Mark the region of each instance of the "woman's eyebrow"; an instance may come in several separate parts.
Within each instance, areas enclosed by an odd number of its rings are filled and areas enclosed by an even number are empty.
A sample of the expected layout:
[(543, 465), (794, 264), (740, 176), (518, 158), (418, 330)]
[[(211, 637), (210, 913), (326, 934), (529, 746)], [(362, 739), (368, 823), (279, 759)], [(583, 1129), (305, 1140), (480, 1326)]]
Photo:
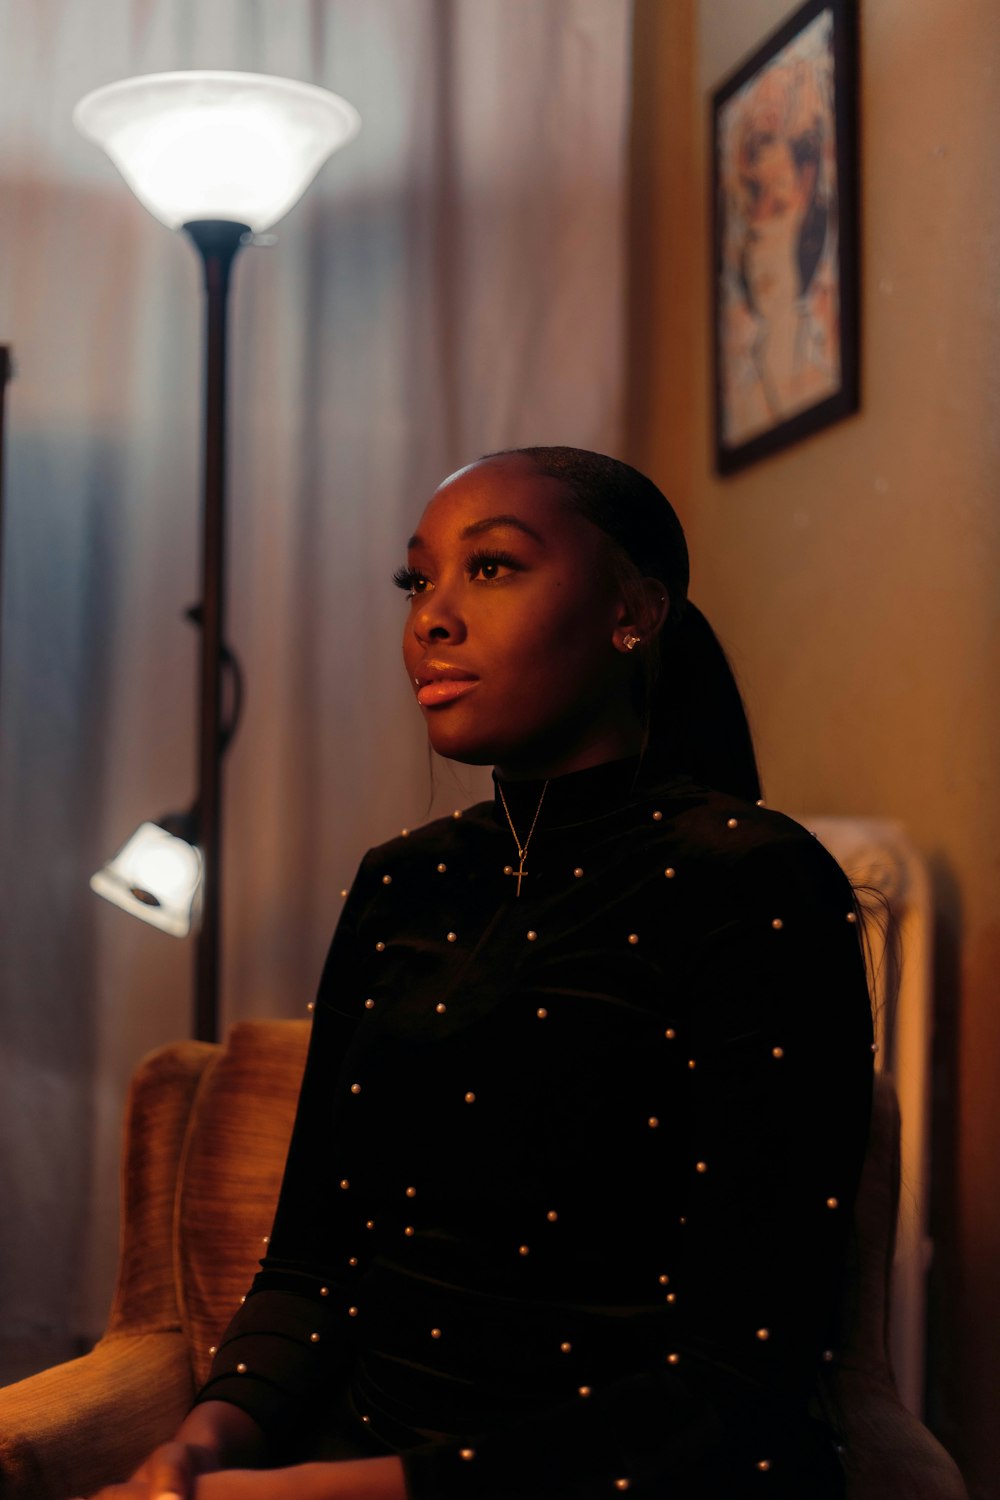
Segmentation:
[[(460, 536), (463, 540), (490, 530), (503, 528), (516, 529), (527, 535), (544, 547), (546, 544), (542, 536), (523, 520), (515, 515), (500, 515), (486, 518), (470, 524), (461, 531)], [(414, 534), (408, 541), (408, 550), (422, 549), (425, 545), (424, 539), (418, 534)]]
[(507, 528), (519, 530), (533, 539), (541, 546), (545, 546), (544, 538), (518, 516), (505, 514), (486, 518), (471, 524), (464, 528), (460, 534), (463, 539), (494, 529)]

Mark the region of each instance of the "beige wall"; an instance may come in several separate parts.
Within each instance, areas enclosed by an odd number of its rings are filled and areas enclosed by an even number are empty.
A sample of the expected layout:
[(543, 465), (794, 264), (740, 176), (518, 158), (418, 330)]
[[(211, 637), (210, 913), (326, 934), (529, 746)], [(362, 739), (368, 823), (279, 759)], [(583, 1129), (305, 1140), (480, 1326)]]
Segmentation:
[(682, 514), (693, 547), (693, 592), (728, 645), (748, 695), (770, 803), (793, 810), (885, 815), (903, 820), (932, 864), (939, 910), (933, 1230), (938, 1251), (932, 1275), (929, 1415), (981, 1496), (995, 1496), (1000, 1463), (994, 1350), (1000, 1341), (1000, 844), (1000, 201), (1000, 9), (990, 0), (865, 0), (862, 19), (862, 413), (725, 481), (712, 475), (710, 455), (706, 101), (712, 89), (793, 7), (783, 0), (636, 0), (630, 457), (663, 485)]

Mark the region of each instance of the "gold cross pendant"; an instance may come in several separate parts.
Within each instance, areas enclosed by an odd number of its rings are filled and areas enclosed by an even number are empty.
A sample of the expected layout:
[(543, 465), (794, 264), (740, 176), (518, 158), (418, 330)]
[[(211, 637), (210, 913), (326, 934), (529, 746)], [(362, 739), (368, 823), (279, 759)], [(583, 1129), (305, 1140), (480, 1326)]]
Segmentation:
[(512, 876), (517, 879), (517, 884), (516, 897), (520, 897), (521, 882), (529, 873), (524, 867), (525, 853), (519, 850), (519, 865), (516, 870), (510, 865), (504, 867), (504, 874)]

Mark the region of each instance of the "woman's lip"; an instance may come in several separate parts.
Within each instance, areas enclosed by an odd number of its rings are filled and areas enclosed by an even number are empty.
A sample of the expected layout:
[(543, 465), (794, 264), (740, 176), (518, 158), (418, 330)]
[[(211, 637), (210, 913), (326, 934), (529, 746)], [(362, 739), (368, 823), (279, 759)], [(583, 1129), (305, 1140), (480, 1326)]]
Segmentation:
[(433, 707), (447, 703), (464, 695), (478, 684), (478, 679), (473, 677), (466, 678), (439, 678), (424, 684), (417, 693), (417, 701), (423, 707)]

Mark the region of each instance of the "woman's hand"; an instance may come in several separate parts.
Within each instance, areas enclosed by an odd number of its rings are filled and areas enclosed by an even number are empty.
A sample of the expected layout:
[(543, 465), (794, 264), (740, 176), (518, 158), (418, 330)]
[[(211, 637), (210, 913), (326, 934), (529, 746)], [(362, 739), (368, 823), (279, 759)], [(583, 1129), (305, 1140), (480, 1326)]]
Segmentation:
[(127, 1481), (102, 1488), (90, 1500), (196, 1500), (198, 1477), (231, 1468), (242, 1468), (263, 1462), (265, 1452), (264, 1437), (258, 1425), (247, 1413), (227, 1402), (209, 1401), (197, 1405), (190, 1411), (171, 1441), (159, 1445)]
[(147, 1484), (151, 1500), (165, 1500), (169, 1497), (179, 1500), (195, 1500), (197, 1476), (215, 1472), (221, 1467), (217, 1453), (208, 1447), (178, 1438), (155, 1449), (133, 1476), (132, 1483)]
[(193, 1446), (174, 1442), (157, 1449), (129, 1481), (104, 1488), (90, 1500), (204, 1500), (407, 1500), (401, 1461), (396, 1456), (329, 1463), (309, 1463), (288, 1468), (264, 1470), (226, 1469), (198, 1469), (199, 1456)]
[(158, 1447), (143, 1463), (130, 1480), (102, 1488), (91, 1500), (195, 1500), (198, 1476), (216, 1472), (219, 1468), (218, 1456), (208, 1447), (174, 1439)]
[[(196, 1483), (193, 1500), (407, 1500), (402, 1465), (398, 1457), (393, 1456), (332, 1462), (314, 1462), (291, 1467), (261, 1471), (229, 1470), (207, 1475)], [(133, 1496), (127, 1494), (114, 1500), (133, 1500)], [(134, 1500), (147, 1500), (146, 1495), (139, 1495)], [(160, 1500), (152, 1492), (148, 1500)]]

